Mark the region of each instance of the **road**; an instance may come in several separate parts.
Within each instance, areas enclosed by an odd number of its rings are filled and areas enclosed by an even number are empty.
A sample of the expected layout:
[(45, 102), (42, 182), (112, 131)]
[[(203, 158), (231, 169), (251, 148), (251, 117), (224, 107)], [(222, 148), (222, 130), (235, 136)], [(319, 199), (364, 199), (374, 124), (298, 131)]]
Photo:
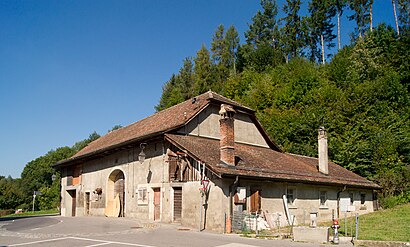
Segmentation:
[[(59, 246), (74, 246), (83, 247), (105, 246), (109, 247), (114, 246), (162, 247), (248, 247), (296, 246), (294, 247), (326, 246), (322, 244), (292, 242), (291, 240), (275, 240), (244, 238), (234, 234), (227, 235), (191, 229), (172, 224), (144, 223), (138, 222), (134, 219), (126, 218), (84, 217), (71, 217), (47, 216), (45, 217), (34, 217), (8, 220), (0, 219), (0, 246), (32, 246), (36, 247)], [(344, 246), (351, 246), (346, 243)]]

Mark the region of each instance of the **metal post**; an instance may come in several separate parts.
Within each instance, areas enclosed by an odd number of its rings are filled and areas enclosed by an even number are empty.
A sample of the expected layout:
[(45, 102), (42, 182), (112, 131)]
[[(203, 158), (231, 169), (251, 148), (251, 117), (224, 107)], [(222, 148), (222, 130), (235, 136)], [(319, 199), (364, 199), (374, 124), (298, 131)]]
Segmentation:
[(34, 212), (35, 206), (35, 201), (36, 195), (34, 191), (33, 193), (33, 199), (32, 212)]
[(356, 218), (355, 216), (356, 220), (356, 226), (355, 239), (358, 240), (359, 225), (359, 216), (357, 212), (356, 214)]
[(199, 227), (199, 231), (202, 231), (202, 213), (203, 199), (203, 194), (201, 191), (201, 200), (199, 210), (200, 208), (200, 220)]

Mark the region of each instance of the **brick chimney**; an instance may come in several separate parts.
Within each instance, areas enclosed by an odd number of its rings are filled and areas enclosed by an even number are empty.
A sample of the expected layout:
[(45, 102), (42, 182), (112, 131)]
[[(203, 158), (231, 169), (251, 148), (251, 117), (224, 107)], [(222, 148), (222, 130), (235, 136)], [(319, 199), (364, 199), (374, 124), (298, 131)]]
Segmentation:
[(327, 134), (325, 128), (322, 126), (321, 126), (318, 131), (318, 152), (319, 168), (319, 172), (320, 172), (327, 175), (328, 173), (328, 153)]
[(235, 164), (234, 140), (234, 117), (235, 111), (231, 105), (222, 104), (219, 113), (221, 118), (220, 119), (220, 160), (226, 164), (234, 166)]

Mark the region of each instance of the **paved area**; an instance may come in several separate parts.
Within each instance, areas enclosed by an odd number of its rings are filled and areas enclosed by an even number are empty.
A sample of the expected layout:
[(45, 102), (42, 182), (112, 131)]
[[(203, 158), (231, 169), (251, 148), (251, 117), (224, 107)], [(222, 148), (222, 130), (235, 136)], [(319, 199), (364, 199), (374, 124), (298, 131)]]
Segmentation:
[[(139, 222), (135, 219), (123, 218), (87, 217), (70, 217), (49, 216), (45, 217), (36, 217), (6, 220), (0, 218), (0, 246), (32, 246), (37, 247), (58, 246), (75, 246), (84, 247), (105, 246), (109, 247), (114, 246), (164, 247), (193, 247), (256, 247), (279, 246), (325, 246), (324, 244), (306, 243), (299, 243), (288, 240), (273, 240), (244, 238), (237, 235), (226, 235), (186, 228), (179, 225), (169, 224), (162, 224), (143, 222)], [(347, 243), (340, 246), (352, 246)]]

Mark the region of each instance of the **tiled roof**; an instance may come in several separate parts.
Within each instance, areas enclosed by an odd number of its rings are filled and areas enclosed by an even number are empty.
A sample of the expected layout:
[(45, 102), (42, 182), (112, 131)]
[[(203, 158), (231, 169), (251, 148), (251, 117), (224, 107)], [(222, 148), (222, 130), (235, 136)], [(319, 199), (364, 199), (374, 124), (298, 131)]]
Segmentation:
[(199, 113), (199, 112), (211, 102), (216, 101), (214, 102), (226, 103), (249, 112), (253, 112), (254, 111), (238, 103), (211, 91), (209, 91), (196, 97), (164, 110), (156, 113), (146, 118), (111, 132), (103, 136), (92, 142), (73, 156), (56, 164), (57, 165), (65, 164), (69, 162), (77, 159), (106, 151), (122, 145), (125, 145), (131, 142), (141, 140), (157, 134), (165, 133), (183, 126)]
[(334, 185), (344, 185), (356, 187), (364, 187), (374, 189), (381, 188), (376, 184), (332, 162), (329, 162), (329, 175), (324, 175), (317, 170), (318, 160), (314, 158), (279, 152), (268, 148), (254, 146), (245, 144), (235, 143), (235, 155), (240, 158), (239, 163), (235, 166), (220, 165), (219, 140), (201, 137), (166, 134), (165, 138), (182, 150), (186, 150), (191, 156), (203, 162), (215, 173), (220, 177), (240, 175), (239, 176), (263, 178), (277, 180), (293, 181)]

